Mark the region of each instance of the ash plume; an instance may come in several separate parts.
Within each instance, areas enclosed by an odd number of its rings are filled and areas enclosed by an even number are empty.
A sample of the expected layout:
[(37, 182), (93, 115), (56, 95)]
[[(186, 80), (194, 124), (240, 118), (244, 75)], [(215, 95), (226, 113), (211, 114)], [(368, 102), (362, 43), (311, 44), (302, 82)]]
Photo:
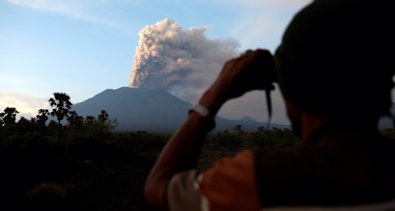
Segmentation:
[(205, 34), (205, 28), (195, 28), (185, 29), (170, 19), (165, 19), (153, 25), (147, 26), (139, 32), (139, 41), (134, 59), (134, 63), (130, 79), (131, 81), (130, 86), (133, 88), (139, 88), (158, 89), (167, 91), (187, 101), (194, 101), (198, 95), (213, 82), (225, 61), (238, 54), (239, 43), (233, 40), (218, 40), (208, 38)]

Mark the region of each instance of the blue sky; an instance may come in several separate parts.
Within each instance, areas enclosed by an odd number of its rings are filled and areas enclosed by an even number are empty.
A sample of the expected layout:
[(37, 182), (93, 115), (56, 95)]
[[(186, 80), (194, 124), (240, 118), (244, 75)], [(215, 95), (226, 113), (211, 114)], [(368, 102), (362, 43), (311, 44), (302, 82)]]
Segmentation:
[(34, 113), (38, 108), (42, 108), (53, 92), (65, 92), (71, 96), (73, 103), (81, 102), (108, 88), (114, 89), (129, 85), (129, 79), (133, 65), (133, 60), (139, 40), (138, 33), (145, 26), (154, 24), (159, 21), (168, 18), (185, 28), (198, 27), (206, 27), (206, 37), (219, 40), (232, 39), (240, 43), (240, 51), (250, 48), (266, 48), (273, 51), (280, 42), (281, 34), (294, 13), (310, 1), (306, 0), (205, 0), (198, 1), (184, 0), (27, 0), (0, 0), (0, 108), (7, 106), (16, 107), (22, 113)]

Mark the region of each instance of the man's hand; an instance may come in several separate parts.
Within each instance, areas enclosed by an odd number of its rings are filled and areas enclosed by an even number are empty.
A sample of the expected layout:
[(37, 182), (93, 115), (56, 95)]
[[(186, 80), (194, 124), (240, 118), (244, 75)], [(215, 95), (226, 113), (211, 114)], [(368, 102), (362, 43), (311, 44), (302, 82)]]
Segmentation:
[[(167, 208), (166, 195), (166, 188), (171, 178), (177, 173), (195, 168), (204, 139), (209, 131), (207, 128), (207, 120), (198, 114), (192, 113), (183, 124), (173, 135), (169, 140), (155, 164), (148, 177), (145, 186), (145, 195), (147, 202), (152, 206), (164, 210)], [(200, 104), (208, 108), (212, 115), (215, 115), (224, 102), (232, 98), (238, 97), (249, 91), (257, 89), (266, 89), (267, 81), (272, 82), (271, 74), (273, 67), (273, 59), (270, 53), (265, 50), (257, 50), (247, 52), (239, 57), (232, 59), (225, 63), (222, 71), (217, 79), (209, 89), (205, 93), (201, 99)]]
[(250, 91), (254, 90), (273, 89), (272, 83), (275, 79), (273, 68), (274, 68), (274, 64), (273, 57), (270, 52), (266, 50), (259, 49), (254, 51), (249, 51), (236, 58), (231, 59), (224, 64), (223, 68), (215, 82), (212, 85), (205, 93), (199, 103), (206, 107), (207, 107), (212, 114), (216, 114), (221, 106), (230, 99), (239, 97)]

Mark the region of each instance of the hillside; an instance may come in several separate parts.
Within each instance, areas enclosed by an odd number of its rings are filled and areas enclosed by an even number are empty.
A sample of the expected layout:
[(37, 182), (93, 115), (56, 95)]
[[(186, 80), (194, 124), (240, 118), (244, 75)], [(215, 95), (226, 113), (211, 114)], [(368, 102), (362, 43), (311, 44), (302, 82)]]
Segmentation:
[[(176, 97), (166, 92), (158, 90), (142, 89), (136, 89), (127, 87), (123, 87), (118, 89), (108, 89), (80, 103), (74, 104), (73, 109), (83, 116), (97, 116), (101, 110), (106, 110), (110, 115), (110, 119), (116, 119), (119, 123), (117, 130), (122, 131), (130, 131), (143, 130), (153, 132), (171, 132), (178, 128), (181, 123), (185, 120), (188, 110), (191, 106), (191, 104)], [(218, 130), (230, 129), (236, 125), (241, 124), (245, 130), (254, 130), (260, 126), (267, 126), (267, 124), (258, 122), (250, 118), (244, 118), (240, 120), (232, 120), (220, 117), (217, 117), (216, 122)], [(280, 125), (272, 124), (271, 127), (285, 128), (285, 125)]]

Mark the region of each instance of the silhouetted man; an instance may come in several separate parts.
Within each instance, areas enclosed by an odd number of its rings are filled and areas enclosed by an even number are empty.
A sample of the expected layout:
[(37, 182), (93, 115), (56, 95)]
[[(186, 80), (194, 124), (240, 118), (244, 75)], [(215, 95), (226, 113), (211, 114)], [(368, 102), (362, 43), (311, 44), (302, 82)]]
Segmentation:
[[(388, 1), (372, 0), (316, 0), (300, 11), (291, 21), (273, 58), (267, 50), (250, 51), (225, 63), (222, 71), (215, 82), (203, 95), (197, 105), (193, 107), (186, 121), (173, 136), (158, 159), (147, 180), (145, 191), (147, 202), (156, 208), (175, 210), (258, 210), (271, 207), (330, 206), (370, 206), (371, 210), (390, 210), (395, 207), (391, 200), (395, 198), (395, 145), (393, 141), (384, 139), (377, 128), (378, 119), (389, 114), (391, 103), (391, 90), (394, 85), (392, 79), (395, 69), (392, 59), (394, 55), (394, 34), (391, 28), (394, 16)], [(285, 101), (287, 110), (294, 132), (299, 135), (303, 141), (302, 146), (291, 149), (274, 149), (244, 150), (234, 157), (221, 159), (212, 168), (198, 173), (195, 168), (201, 146), (206, 135), (214, 126), (214, 117), (225, 102), (252, 90), (271, 88), (271, 82), (278, 82)]]

